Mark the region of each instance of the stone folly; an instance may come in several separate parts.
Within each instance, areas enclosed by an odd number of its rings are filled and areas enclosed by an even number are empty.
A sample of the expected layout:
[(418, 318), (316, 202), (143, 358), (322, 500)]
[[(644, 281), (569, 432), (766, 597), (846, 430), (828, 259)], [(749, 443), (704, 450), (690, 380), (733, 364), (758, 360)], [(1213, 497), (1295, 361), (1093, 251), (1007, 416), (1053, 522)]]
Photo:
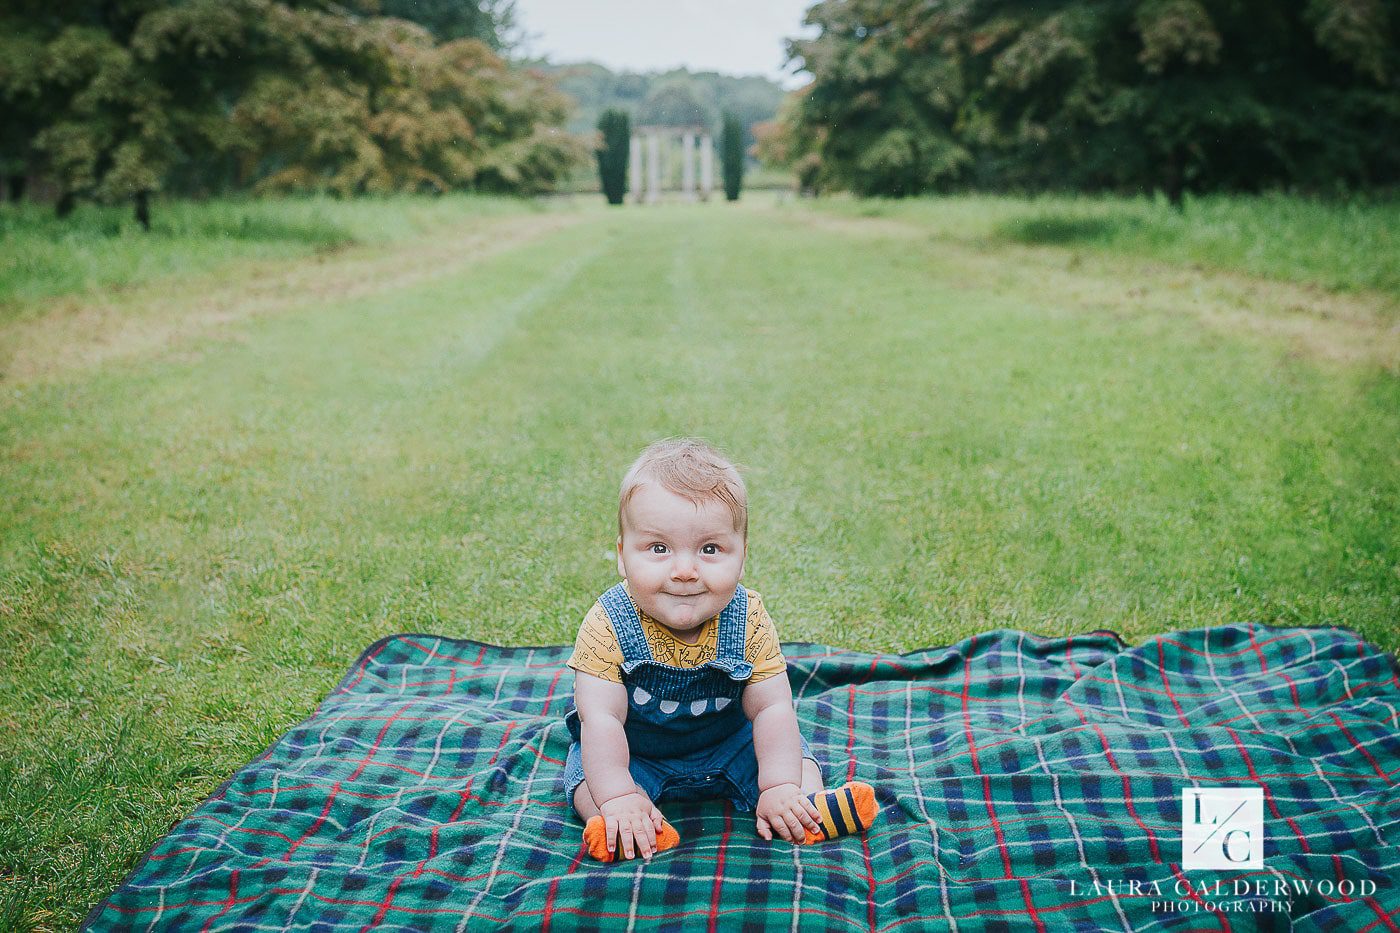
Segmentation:
[[(676, 140), (680, 142), (681, 174), (681, 195), (684, 200), (708, 200), (714, 188), (713, 146), (711, 134), (702, 126), (639, 126), (631, 137), (629, 154), (630, 194), (634, 203), (655, 203), (659, 200), (665, 179), (670, 177), (668, 162)], [(699, 155), (698, 188), (697, 192), (696, 151)]]

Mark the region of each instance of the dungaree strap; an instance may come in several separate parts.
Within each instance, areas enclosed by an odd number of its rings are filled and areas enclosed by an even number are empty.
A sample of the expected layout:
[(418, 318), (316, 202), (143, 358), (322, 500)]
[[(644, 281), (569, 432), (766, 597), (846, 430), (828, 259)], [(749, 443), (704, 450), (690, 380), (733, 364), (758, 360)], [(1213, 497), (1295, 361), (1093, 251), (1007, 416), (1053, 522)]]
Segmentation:
[(731, 667), (745, 663), (745, 650), (747, 631), (748, 603), (746, 588), (741, 584), (736, 589), (734, 596), (720, 614), (717, 637), (717, 660)]
[(646, 638), (642, 631), (640, 619), (635, 606), (623, 583), (617, 583), (598, 598), (608, 616), (624, 656), (624, 663), (645, 660), (653, 660)]
[[(712, 664), (726, 671), (731, 676), (744, 681), (752, 674), (752, 665), (745, 660), (748, 607), (747, 591), (739, 584), (734, 596), (720, 613), (717, 635), (716, 658)], [(598, 598), (609, 618), (624, 656), (624, 670), (630, 671), (640, 662), (653, 660), (635, 604), (627, 592), (624, 584), (618, 583)]]

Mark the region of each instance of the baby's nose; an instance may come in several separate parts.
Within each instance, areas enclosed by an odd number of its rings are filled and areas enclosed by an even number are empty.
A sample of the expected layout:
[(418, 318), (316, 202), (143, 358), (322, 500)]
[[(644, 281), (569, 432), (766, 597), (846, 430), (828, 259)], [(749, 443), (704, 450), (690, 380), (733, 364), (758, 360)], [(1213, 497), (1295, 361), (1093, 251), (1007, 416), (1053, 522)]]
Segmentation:
[(696, 578), (698, 574), (695, 562), (687, 558), (679, 557), (672, 563), (672, 576), (677, 579), (684, 580), (691, 580)]

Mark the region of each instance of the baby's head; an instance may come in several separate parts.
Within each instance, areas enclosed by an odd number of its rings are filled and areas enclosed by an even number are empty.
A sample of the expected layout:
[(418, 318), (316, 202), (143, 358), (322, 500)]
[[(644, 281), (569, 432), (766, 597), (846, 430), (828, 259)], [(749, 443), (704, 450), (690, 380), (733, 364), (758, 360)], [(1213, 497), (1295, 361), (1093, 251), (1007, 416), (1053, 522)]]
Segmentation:
[(714, 448), (701, 440), (683, 438), (660, 441), (649, 446), (630, 468), (622, 482), (619, 501), (618, 567), (641, 611), (677, 632), (691, 631), (719, 612), (734, 595), (746, 556), (747, 524), (747, 493), (736, 466)]

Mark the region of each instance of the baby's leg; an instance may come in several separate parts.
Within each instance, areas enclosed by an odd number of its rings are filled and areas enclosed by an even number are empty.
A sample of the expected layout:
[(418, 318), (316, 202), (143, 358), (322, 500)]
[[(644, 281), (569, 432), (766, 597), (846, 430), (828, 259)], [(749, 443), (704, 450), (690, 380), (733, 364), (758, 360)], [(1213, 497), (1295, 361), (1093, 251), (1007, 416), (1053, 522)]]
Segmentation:
[[(601, 811), (589, 791), (586, 780), (578, 785), (574, 793), (573, 804), (576, 813), (586, 822), (596, 815), (600, 815)], [(648, 803), (652, 803), (651, 798), (641, 786), (634, 783), (635, 792), (646, 799)]]
[(820, 829), (808, 830), (803, 843), (808, 844), (863, 831), (869, 828), (879, 810), (872, 787), (864, 782), (848, 782), (832, 790), (826, 790), (820, 768), (813, 759), (804, 757), (802, 763), (803, 772), (801, 789), (818, 809)]
[[(605, 819), (584, 782), (575, 789), (573, 801), (574, 809), (586, 823), (583, 838), (589, 852), (597, 860), (611, 863), (616, 857), (615, 853), (609, 850)], [(672, 825), (663, 819), (661, 828), (656, 834), (656, 851), (661, 852), (679, 845), (679, 835)], [(637, 793), (653, 806), (650, 796), (638, 785), (634, 785)]]
[(600, 810), (594, 801), (585, 780), (577, 786), (573, 796), (573, 807), (576, 813), (587, 823), (591, 818), (600, 814)]
[(848, 782), (832, 790), (822, 790), (819, 785), (815, 792), (808, 791), (806, 765), (814, 763), (804, 759), (804, 779), (803, 790), (813, 802), (818, 810), (820, 829), (816, 831), (808, 830), (804, 842), (808, 844), (864, 831), (870, 827), (879, 810), (872, 787), (865, 782)]

